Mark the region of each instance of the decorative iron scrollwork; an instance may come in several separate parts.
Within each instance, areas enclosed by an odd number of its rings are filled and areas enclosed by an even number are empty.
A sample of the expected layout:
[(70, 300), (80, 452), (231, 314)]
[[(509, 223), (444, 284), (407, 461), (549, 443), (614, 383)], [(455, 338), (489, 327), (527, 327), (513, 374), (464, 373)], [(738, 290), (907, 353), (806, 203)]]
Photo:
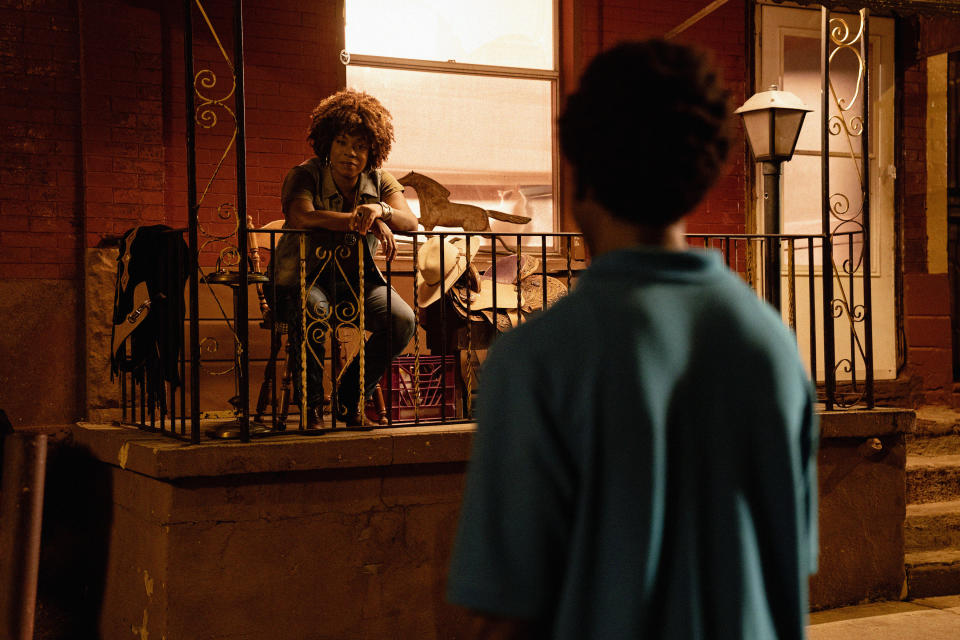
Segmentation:
[[(842, 139), (843, 158), (838, 160), (851, 163), (859, 179), (860, 194), (830, 193), (828, 203), (830, 224), (823, 230), (830, 236), (833, 253), (831, 257), (832, 275), (824, 274), (835, 281), (835, 296), (828, 304), (834, 320), (846, 318), (850, 339), (849, 354), (833, 362), (834, 380), (837, 374), (844, 374), (850, 381), (838, 382), (834, 399), (841, 409), (855, 406), (864, 400), (866, 388), (857, 378), (858, 367), (872, 366), (861, 337), (869, 313), (865, 305), (855, 300), (857, 279), (869, 280), (870, 276), (864, 268), (865, 254), (870, 251), (868, 231), (864, 223), (864, 213), (869, 195), (862, 163), (869, 162), (868, 154), (864, 151), (856, 152), (866, 144), (865, 117), (852, 111), (861, 99), (864, 115), (869, 109), (869, 96), (864, 94), (866, 69), (864, 36), (866, 32), (867, 13), (861, 9), (858, 29), (853, 31), (845, 18), (831, 18), (829, 22), (829, 39), (833, 47), (828, 56), (826, 78), (830, 96), (838, 113), (828, 117), (824, 125), (828, 134)], [(839, 95), (829, 73), (838, 55), (853, 55), (856, 62), (856, 81), (851, 95)], [(840, 344), (839, 335), (835, 345)]]
[[(310, 280), (302, 279), (303, 293), (315, 286), (325, 288), (325, 284), (335, 282), (334, 287), (343, 299), (328, 299), (326, 305), (306, 306), (304, 319), (306, 342), (305, 355), (323, 367), (323, 356), (314, 349), (313, 344), (323, 345), (333, 329), (337, 328), (337, 339), (334, 343), (341, 341), (340, 332), (353, 333), (362, 341), (364, 334), (361, 329), (365, 324), (363, 309), (364, 284), (363, 279), (362, 251), (363, 245), (356, 234), (347, 233), (342, 242), (331, 248), (319, 247), (314, 253), (319, 262)], [(361, 360), (360, 381), (364, 380), (362, 348), (357, 355)], [(339, 406), (336, 411), (341, 414), (350, 413), (352, 408)], [(338, 385), (345, 370), (345, 366), (339, 370), (336, 381)], [(354, 273), (361, 273), (359, 281), (355, 283)], [(332, 295), (334, 291), (327, 291), (328, 295)]]

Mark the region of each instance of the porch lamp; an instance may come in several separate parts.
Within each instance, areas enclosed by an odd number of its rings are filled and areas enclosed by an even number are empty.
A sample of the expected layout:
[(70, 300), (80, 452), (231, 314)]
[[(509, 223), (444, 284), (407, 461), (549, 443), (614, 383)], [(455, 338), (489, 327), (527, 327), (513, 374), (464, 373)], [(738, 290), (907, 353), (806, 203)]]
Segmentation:
[[(781, 164), (792, 158), (806, 114), (812, 111), (793, 93), (778, 90), (777, 85), (771, 85), (768, 91), (756, 93), (734, 112), (741, 115), (749, 144), (756, 161), (762, 163), (762, 171), (764, 178), (764, 229), (766, 233), (779, 234), (781, 227), (780, 204), (780, 186)], [(780, 286), (780, 253), (779, 242), (767, 241), (766, 246), (766, 299), (779, 310), (781, 305)]]

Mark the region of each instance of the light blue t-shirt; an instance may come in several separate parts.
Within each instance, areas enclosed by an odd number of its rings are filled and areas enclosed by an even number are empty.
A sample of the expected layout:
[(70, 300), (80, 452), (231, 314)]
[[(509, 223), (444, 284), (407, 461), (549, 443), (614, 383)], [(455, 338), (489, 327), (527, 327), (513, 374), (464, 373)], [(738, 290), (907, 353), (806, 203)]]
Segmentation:
[(817, 428), (812, 387), (798, 354), (795, 339), (777, 314), (711, 252), (636, 248), (601, 255), (583, 275), (574, 291), (541, 316), (500, 337), (482, 370), (479, 418), (448, 586), (449, 601), (492, 615), (539, 621), (554, 639), (667, 638), (803, 638), (806, 618), (808, 575), (815, 571), (817, 550), (816, 481)]

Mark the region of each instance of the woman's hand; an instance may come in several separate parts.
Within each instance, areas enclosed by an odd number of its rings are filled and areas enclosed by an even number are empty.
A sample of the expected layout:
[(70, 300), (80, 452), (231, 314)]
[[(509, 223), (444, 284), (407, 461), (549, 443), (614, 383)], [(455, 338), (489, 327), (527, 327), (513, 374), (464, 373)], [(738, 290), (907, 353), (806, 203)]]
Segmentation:
[(397, 251), (397, 244), (393, 233), (389, 226), (381, 220), (377, 220), (373, 226), (372, 231), (376, 238), (380, 241), (387, 261), (392, 261), (396, 255)]
[(369, 232), (375, 220), (381, 217), (383, 213), (382, 207), (377, 203), (372, 204), (362, 204), (356, 207), (354, 211), (354, 218), (351, 229), (363, 235)]

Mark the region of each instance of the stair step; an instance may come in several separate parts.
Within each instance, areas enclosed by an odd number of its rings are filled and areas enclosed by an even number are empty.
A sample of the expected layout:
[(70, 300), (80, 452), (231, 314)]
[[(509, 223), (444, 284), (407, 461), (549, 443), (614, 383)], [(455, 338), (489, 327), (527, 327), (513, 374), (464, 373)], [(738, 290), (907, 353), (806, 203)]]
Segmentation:
[(960, 499), (960, 453), (951, 455), (921, 456), (908, 456), (906, 463), (906, 499), (908, 504), (915, 504), (946, 501)]
[(949, 406), (927, 405), (916, 409), (916, 419), (913, 432), (918, 435), (941, 435), (953, 433), (960, 433), (960, 411)]
[(933, 436), (924, 436), (908, 435), (906, 439), (906, 450), (908, 456), (930, 456), (960, 454), (960, 434), (949, 434), (951, 435)]
[(910, 552), (905, 555), (905, 564), (907, 583), (907, 599), (911, 599), (960, 594), (960, 548), (950, 548), (933, 551)]
[(949, 501), (907, 505), (906, 518), (904, 529), (905, 547), (906, 552), (929, 551), (953, 547), (960, 548), (960, 499)]

